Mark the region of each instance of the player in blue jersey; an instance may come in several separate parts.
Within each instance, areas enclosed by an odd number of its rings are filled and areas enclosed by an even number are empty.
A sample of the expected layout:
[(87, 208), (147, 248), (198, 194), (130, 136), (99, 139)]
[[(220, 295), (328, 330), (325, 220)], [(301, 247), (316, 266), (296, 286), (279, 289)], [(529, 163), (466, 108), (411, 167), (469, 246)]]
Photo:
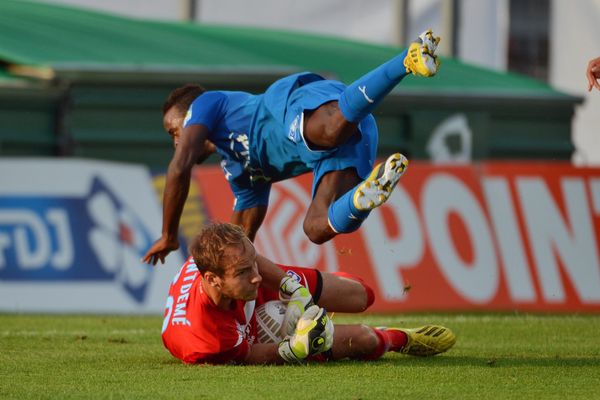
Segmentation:
[(371, 210), (386, 202), (409, 162), (399, 152), (373, 168), (378, 138), (377, 126), (371, 112), (407, 74), (429, 77), (437, 73), (439, 63), (435, 52), (440, 39), (427, 30), (403, 52), (347, 86), (312, 73), (300, 73), (278, 80), (262, 95), (253, 95), (245, 92), (207, 91), (197, 85), (187, 85), (172, 92), (163, 107), (165, 129), (173, 139), (175, 152), (168, 169), (163, 204), (163, 225), (161, 238), (156, 241), (143, 258), (148, 263), (164, 262), (165, 255), (179, 247), (178, 234), (179, 221), (188, 192), (192, 167), (216, 151), (222, 158), (221, 165), (235, 198), (234, 209), (231, 222), (242, 226), (252, 241), (265, 216), (272, 183), (312, 171), (314, 176), (311, 202), (304, 221), (304, 230), (311, 241), (321, 244), (341, 233), (349, 233), (358, 229)]

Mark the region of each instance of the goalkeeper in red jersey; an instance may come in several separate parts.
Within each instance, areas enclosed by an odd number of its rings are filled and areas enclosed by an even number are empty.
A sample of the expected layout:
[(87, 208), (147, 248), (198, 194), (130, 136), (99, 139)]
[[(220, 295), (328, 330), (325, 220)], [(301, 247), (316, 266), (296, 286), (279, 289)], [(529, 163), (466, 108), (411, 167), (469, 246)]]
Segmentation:
[[(426, 356), (444, 352), (455, 344), (455, 336), (449, 329), (433, 325), (412, 329), (390, 328), (372, 328), (362, 324), (334, 326), (326, 311), (361, 312), (368, 308), (374, 300), (372, 289), (358, 278), (344, 273), (335, 274), (323, 273), (315, 269), (277, 265), (257, 253), (252, 244), (240, 227), (228, 223), (208, 225), (195, 239), (190, 247), (191, 257), (177, 273), (169, 289), (162, 331), (163, 343), (172, 355), (187, 363), (219, 363), (264, 364), (349, 358), (367, 360), (377, 359), (389, 350), (411, 355)], [(257, 339), (257, 325), (255, 311), (262, 303), (282, 297), (287, 301), (286, 313), (282, 323), (281, 340), (277, 343), (260, 343)]]

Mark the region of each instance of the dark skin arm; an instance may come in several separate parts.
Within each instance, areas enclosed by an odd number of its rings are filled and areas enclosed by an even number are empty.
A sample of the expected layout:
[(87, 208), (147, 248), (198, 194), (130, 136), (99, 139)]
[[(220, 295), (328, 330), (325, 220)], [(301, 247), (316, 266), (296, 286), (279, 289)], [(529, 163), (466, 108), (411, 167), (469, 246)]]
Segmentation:
[(162, 236), (155, 242), (142, 259), (144, 262), (156, 265), (158, 261), (164, 262), (166, 256), (172, 251), (179, 247), (178, 236), (179, 223), (185, 201), (189, 192), (191, 173), (193, 167), (202, 156), (206, 156), (205, 152), (206, 142), (209, 132), (208, 128), (203, 125), (192, 125), (184, 129), (168, 169), (163, 200), (163, 221)]
[(204, 149), (203, 147), (202, 153), (196, 161), (196, 164), (201, 164), (211, 155), (216, 152), (216, 147), (211, 141), (207, 139), (204, 144)]
[(262, 223), (263, 222), (267, 212), (267, 206), (257, 206), (251, 208), (233, 212), (230, 222), (234, 224), (242, 227), (249, 239), (253, 242), (255, 238), (257, 232)]

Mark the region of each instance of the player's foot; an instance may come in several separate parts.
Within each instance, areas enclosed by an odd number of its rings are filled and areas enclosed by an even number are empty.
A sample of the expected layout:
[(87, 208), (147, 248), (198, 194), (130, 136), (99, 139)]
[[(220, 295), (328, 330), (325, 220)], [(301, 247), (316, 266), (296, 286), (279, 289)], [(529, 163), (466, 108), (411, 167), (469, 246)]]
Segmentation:
[(362, 211), (372, 210), (385, 202), (390, 196), (395, 186), (407, 168), (408, 160), (401, 153), (396, 153), (392, 155), (383, 163), (377, 164), (365, 181), (359, 185), (353, 196), (353, 203), (356, 209)]
[(452, 331), (446, 327), (435, 325), (428, 325), (417, 328), (410, 329), (404, 328), (385, 328), (389, 330), (394, 329), (402, 331), (407, 335), (407, 344), (398, 351), (401, 353), (416, 356), (432, 356), (436, 354), (442, 353), (450, 349), (456, 343), (456, 337)]
[(415, 75), (427, 77), (435, 75), (439, 68), (440, 63), (436, 54), (435, 54), (440, 38), (433, 35), (432, 31), (429, 30), (424, 32), (409, 46), (408, 53), (404, 60), (404, 66), (406, 67), (406, 71)]

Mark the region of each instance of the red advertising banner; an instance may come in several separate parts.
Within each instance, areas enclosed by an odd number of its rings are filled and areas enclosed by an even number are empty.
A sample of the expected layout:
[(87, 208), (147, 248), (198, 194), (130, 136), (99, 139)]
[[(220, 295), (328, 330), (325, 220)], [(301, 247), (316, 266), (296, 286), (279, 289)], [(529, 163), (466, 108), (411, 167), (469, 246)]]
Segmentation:
[[(306, 238), (301, 225), (310, 200), (311, 174), (275, 184), (271, 192), (269, 213), (256, 239), (256, 247), (263, 254), (277, 262), (316, 267), (324, 271), (345, 271), (361, 276), (376, 290), (377, 299), (370, 311), (391, 312), (426, 310), (499, 310), (600, 312), (600, 259), (599, 255), (600, 213), (600, 169), (577, 168), (561, 163), (486, 163), (464, 166), (438, 166), (413, 162), (388, 202), (371, 214), (359, 231), (349, 235), (341, 235), (323, 245), (315, 245)], [(195, 170), (194, 179), (210, 219), (228, 221), (234, 201), (219, 167), (200, 167)]]

